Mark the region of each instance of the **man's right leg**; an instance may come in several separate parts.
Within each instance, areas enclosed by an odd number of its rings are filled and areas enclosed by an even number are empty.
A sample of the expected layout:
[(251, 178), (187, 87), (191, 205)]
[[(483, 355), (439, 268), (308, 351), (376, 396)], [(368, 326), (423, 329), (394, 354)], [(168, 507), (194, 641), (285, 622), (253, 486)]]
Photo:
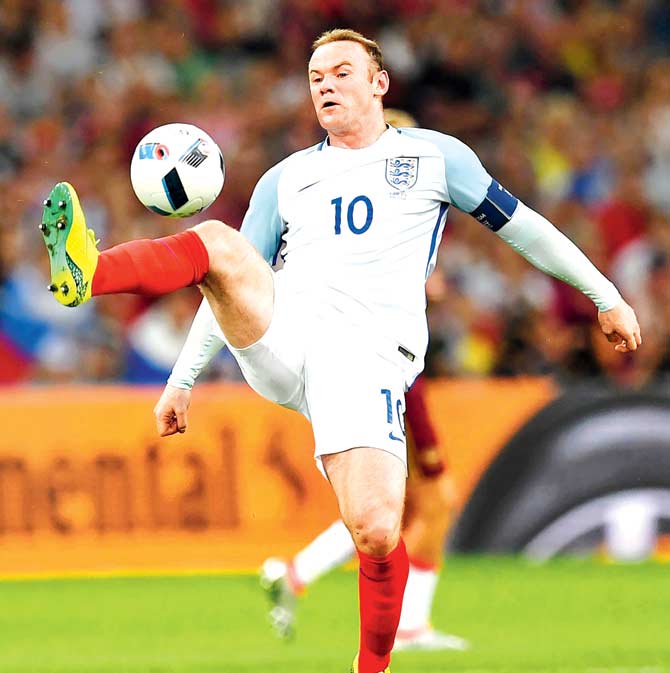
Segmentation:
[(93, 230), (88, 230), (76, 193), (69, 183), (58, 183), (45, 201), (41, 228), (50, 257), (52, 278), (49, 289), (60, 303), (74, 307), (96, 295), (126, 292), (154, 296), (165, 294), (186, 286), (198, 284), (209, 301), (226, 337), (233, 347), (243, 348), (255, 342), (265, 333), (272, 317), (274, 293), (272, 271), (249, 242), (237, 231), (219, 221), (209, 220), (181, 233), (159, 239), (146, 239), (127, 242), (98, 253)]

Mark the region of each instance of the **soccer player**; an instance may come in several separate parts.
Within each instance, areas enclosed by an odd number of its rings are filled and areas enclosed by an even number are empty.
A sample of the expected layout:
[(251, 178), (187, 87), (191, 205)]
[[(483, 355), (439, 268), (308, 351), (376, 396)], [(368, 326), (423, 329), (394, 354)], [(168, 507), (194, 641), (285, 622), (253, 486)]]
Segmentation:
[[(423, 380), (420, 376), (407, 394), (405, 420), (409, 430), (410, 468), (407, 490), (403, 532), (409, 558), (409, 572), (394, 650), (409, 649), (435, 650), (450, 649), (465, 650), (468, 646), (467, 641), (454, 635), (442, 633), (431, 626), (430, 616), (442, 558), (444, 542), (454, 505), (454, 486), (446, 467), (446, 457), (430, 420), (425, 399)], [(262, 566), (261, 583), (271, 600), (270, 622), (280, 638), (290, 638), (294, 628), (296, 599), (305, 586), (335, 567), (351, 559), (355, 554), (354, 543), (343, 522), (339, 519), (288, 563), (280, 559), (270, 559)], [(196, 377), (224, 344), (223, 340), (212, 335), (207, 349), (203, 352), (200, 337), (187, 340), (168, 380), (168, 385), (189, 390), (194, 386)], [(397, 128), (418, 126), (413, 117), (401, 109), (384, 108), (384, 121)]]
[[(618, 352), (635, 351), (642, 340), (635, 313), (614, 287), (564, 235), (490, 177), (472, 150), (454, 138), (430, 130), (390, 128), (384, 121), (382, 100), (390, 85), (378, 44), (353, 31), (337, 29), (317, 38), (308, 68), (311, 97), (319, 121), (328, 136), (319, 144), (289, 156), (262, 176), (255, 189), (240, 232), (218, 220), (207, 220), (184, 232), (156, 240), (134, 240), (99, 253), (71, 184), (58, 182), (45, 202), (41, 226), (51, 261), (51, 292), (63, 305), (76, 306), (96, 295), (129, 292), (158, 296), (197, 283), (205, 297), (193, 325), (205, 351), (213, 333), (223, 337), (251, 387), (270, 400), (301, 412), (312, 421), (317, 464), (334, 490), (342, 518), (353, 539), (359, 559), (360, 638), (353, 673), (388, 673), (408, 571), (408, 557), (400, 532), (405, 497), (406, 449), (403, 423), (404, 394), (423, 367), (427, 338), (424, 282), (433, 269), (447, 210), (452, 205), (468, 213), (540, 268), (576, 286), (595, 302), (602, 330)], [(186, 429), (185, 399), (189, 391), (167, 387), (155, 410), (159, 435), (169, 435)], [(284, 267), (275, 273), (270, 266), (283, 247)]]

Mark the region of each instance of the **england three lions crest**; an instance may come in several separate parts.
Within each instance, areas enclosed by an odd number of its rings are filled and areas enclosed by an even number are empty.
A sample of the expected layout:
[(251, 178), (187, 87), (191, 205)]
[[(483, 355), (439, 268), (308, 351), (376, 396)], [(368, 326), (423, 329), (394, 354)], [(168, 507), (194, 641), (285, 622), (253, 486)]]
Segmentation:
[(390, 185), (399, 190), (405, 191), (411, 189), (416, 183), (418, 175), (418, 157), (396, 157), (386, 160), (386, 180)]

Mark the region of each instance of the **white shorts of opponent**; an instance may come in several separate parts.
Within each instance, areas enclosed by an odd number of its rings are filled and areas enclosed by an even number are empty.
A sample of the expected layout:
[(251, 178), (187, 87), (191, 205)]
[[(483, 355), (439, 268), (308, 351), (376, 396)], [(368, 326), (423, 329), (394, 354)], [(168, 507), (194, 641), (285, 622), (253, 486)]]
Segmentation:
[(398, 457), (407, 465), (404, 419), (405, 402), (404, 395), (418, 373), (394, 341), (359, 327), (350, 326), (343, 318), (320, 320), (293, 296), (280, 273), (275, 273), (275, 296), (273, 317), (265, 335), (255, 343), (245, 348), (230, 348), (248, 384), (260, 395), (283, 406), (299, 411), (311, 421), (315, 440), (315, 458), (319, 469), (325, 475), (320, 456), (363, 446), (382, 449)]

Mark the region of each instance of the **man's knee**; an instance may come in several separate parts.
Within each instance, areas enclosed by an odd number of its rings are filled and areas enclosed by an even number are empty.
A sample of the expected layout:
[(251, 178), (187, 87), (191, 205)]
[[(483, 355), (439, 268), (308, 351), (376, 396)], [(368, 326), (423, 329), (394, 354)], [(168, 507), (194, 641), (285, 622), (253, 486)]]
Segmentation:
[(347, 522), (357, 549), (362, 552), (376, 556), (382, 556), (391, 552), (397, 545), (400, 537), (401, 517), (401, 508), (392, 508), (363, 512), (357, 515), (352, 515)]
[(226, 230), (233, 229), (221, 221), (212, 219), (201, 222), (193, 227), (192, 230), (199, 236), (206, 248), (211, 248), (221, 236), (226, 234)]
[(207, 220), (195, 226), (193, 230), (201, 239), (209, 255), (209, 276), (234, 276), (243, 266), (244, 260), (248, 257), (248, 253), (252, 252), (251, 245), (239, 232), (220, 220)]
[(226, 255), (230, 245), (233, 229), (220, 220), (207, 220), (193, 227), (193, 231), (199, 236), (210, 256), (210, 264), (221, 255)]
[(335, 491), (342, 516), (359, 551), (376, 556), (382, 556), (392, 551), (398, 543), (404, 505), (406, 476), (404, 463), (395, 456), (382, 450), (362, 446), (353, 450), (324, 455), (322, 459), (329, 479)]

